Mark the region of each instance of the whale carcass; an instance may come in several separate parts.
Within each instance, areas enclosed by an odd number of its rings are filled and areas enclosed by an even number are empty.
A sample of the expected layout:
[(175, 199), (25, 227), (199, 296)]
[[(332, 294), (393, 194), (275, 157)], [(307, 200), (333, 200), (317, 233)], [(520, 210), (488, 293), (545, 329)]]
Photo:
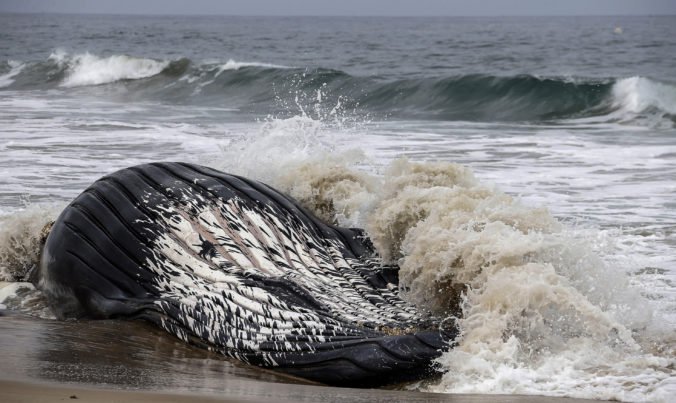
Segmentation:
[(60, 318), (122, 318), (147, 320), (189, 343), (216, 351), (247, 363), (270, 368), (323, 383), (352, 386), (382, 384), (430, 374), (431, 363), (456, 335), (453, 329), (440, 330), (438, 320), (399, 297), (397, 267), (382, 264), (363, 230), (342, 228), (324, 223), (289, 197), (260, 182), (185, 163), (152, 163), (124, 169), (99, 179), (75, 199), (56, 220), (43, 247), (37, 281)]

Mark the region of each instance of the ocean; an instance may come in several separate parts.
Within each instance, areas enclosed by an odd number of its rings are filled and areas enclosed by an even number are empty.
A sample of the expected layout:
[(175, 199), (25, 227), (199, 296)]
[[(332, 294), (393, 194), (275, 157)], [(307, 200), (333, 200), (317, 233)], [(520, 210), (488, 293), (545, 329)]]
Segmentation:
[(629, 401), (669, 401), (676, 393), (676, 65), (676, 17), (347, 18), (309, 17), (211, 17), (100, 15), (0, 14), (0, 282), (0, 312), (18, 311), (37, 323), (54, 317), (24, 277), (37, 258), (41, 230), (72, 199), (96, 179), (121, 168), (150, 161), (186, 161), (258, 179), (284, 191), (329, 221), (366, 228), (383, 258), (398, 265), (405, 298), (444, 315), (462, 330), (455, 347), (438, 359), (439, 378), (405, 385), (405, 389), (438, 393), (529, 394)]

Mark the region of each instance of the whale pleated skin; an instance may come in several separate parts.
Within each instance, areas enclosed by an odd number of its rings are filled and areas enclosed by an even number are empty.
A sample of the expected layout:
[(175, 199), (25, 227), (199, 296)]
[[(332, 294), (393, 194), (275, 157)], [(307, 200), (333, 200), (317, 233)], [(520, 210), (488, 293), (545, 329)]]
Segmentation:
[(182, 163), (152, 163), (124, 169), (99, 179), (75, 199), (56, 220), (44, 245), (37, 282), (60, 318), (122, 318), (147, 320), (189, 343), (213, 350), (241, 361), (328, 384), (354, 386), (375, 385), (422, 377), (434, 372), (430, 365), (456, 336), (454, 329), (439, 330), (438, 320), (399, 297), (397, 267), (382, 264), (363, 230), (342, 228), (326, 224), (298, 205), (294, 200), (264, 184), (197, 165)]

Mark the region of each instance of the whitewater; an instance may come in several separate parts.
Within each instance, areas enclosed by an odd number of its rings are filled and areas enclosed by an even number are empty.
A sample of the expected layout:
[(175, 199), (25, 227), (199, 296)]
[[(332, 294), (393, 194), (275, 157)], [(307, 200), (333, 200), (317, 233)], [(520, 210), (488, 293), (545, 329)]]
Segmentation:
[[(105, 17), (60, 16), (57, 29), (44, 24), (26, 40), (36, 42), (33, 50), (9, 47), (0, 58), (0, 282), (0, 307), (48, 320), (54, 317), (25, 277), (37, 258), (44, 227), (74, 197), (102, 174), (152, 160), (195, 162), (263, 181), (285, 192), (329, 222), (365, 228), (385, 261), (398, 264), (404, 298), (442, 315), (462, 331), (453, 348), (436, 361), (441, 377), (403, 386), (408, 389), (444, 393), (507, 393), (628, 401), (669, 401), (676, 393), (676, 81), (673, 71), (676, 44), (667, 40), (674, 19), (582, 20), (574, 32), (564, 20), (533, 19), (528, 25), (510, 20), (446, 21), (442, 20), (306, 21), (265, 20), (256, 34), (231, 19), (225, 29), (214, 19), (169, 21), (139, 17), (122, 33)], [(140, 39), (159, 32), (174, 40), (196, 25), (190, 41), (177, 48)], [(501, 45), (478, 47), (495, 41), (480, 28), (489, 23), (503, 36)], [(8, 23), (2, 28), (8, 36), (25, 36), (20, 25)], [(67, 27), (73, 20), (90, 28), (85, 34)], [(383, 36), (368, 30), (374, 24), (389, 34)], [(595, 49), (582, 32), (604, 46)], [(557, 31), (547, 44), (538, 37)], [(526, 57), (509, 59), (502, 49)], [(612, 30), (620, 22), (624, 28), (621, 37)], [(567, 46), (573, 39), (581, 43), (572, 51)], [(249, 36), (236, 37), (237, 27)]]

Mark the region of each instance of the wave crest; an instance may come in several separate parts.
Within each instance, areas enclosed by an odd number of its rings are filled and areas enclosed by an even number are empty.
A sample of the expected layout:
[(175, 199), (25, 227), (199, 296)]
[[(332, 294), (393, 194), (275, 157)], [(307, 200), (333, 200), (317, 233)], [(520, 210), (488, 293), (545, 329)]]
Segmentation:
[(6, 87), (10, 85), (14, 82), (14, 77), (21, 73), (21, 72), (26, 65), (16, 61), (10, 60), (5, 63), (5, 67), (10, 70), (0, 75), (0, 88)]
[(171, 63), (168, 61), (159, 61), (151, 59), (139, 58), (123, 55), (115, 55), (107, 57), (101, 57), (88, 53), (71, 56), (61, 53), (53, 53), (49, 59), (66, 68), (65, 77), (60, 85), (64, 87), (73, 87), (106, 84), (122, 80), (131, 80), (152, 77), (162, 72)]
[(337, 105), (374, 117), (405, 119), (500, 122), (505, 121), (555, 121), (593, 118), (600, 121), (674, 125), (676, 113), (676, 85), (644, 77), (596, 79), (563, 77), (539, 77), (531, 75), (497, 76), (473, 74), (442, 77), (429, 77), (392, 80), (377, 76), (365, 77), (353, 76), (343, 71), (323, 68), (297, 68), (264, 62), (216, 61), (198, 63), (186, 58), (171, 60), (159, 60), (122, 55), (100, 56), (87, 53), (71, 55), (56, 51), (44, 62), (6, 62), (0, 68), (0, 87), (12, 89), (44, 89), (95, 86), (105, 84), (112, 86), (123, 85), (126, 93), (137, 98), (159, 99), (166, 102), (206, 104), (225, 103), (230, 107), (264, 116), (269, 114), (286, 118), (302, 112), (313, 118), (322, 118), (312, 115), (318, 103)]
[(613, 85), (612, 92), (612, 108), (616, 111), (612, 114), (616, 116), (622, 121), (642, 119), (647, 119), (656, 122), (652, 125), (659, 124), (659, 119), (674, 119), (676, 116), (676, 86), (642, 77), (637, 76), (619, 80)]
[(291, 67), (281, 65), (265, 63), (255, 62), (240, 62), (230, 59), (227, 62), (219, 67), (219, 71), (217, 74), (227, 70), (238, 70), (242, 68), (249, 67), (255, 67), (273, 69), (288, 69)]

